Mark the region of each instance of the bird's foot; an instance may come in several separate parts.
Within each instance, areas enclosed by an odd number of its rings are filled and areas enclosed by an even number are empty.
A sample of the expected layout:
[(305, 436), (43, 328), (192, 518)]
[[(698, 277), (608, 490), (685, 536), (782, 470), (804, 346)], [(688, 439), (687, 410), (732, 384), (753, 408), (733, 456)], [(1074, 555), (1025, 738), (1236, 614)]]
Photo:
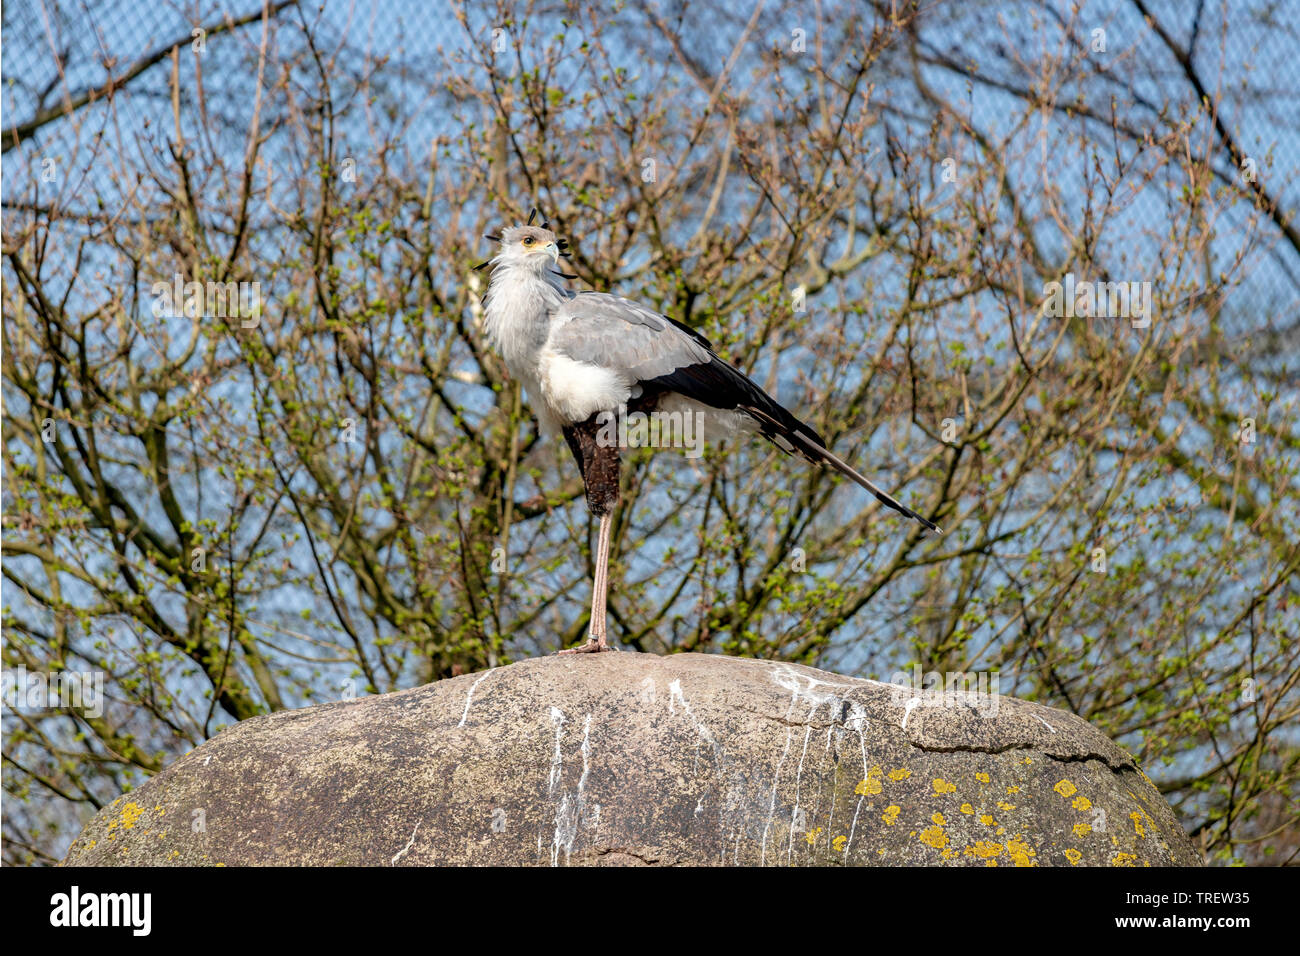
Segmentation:
[(558, 655), (568, 655), (586, 653), (597, 653), (612, 650), (605, 642), (603, 638), (592, 638), (585, 644), (579, 647), (564, 649), (557, 652)]

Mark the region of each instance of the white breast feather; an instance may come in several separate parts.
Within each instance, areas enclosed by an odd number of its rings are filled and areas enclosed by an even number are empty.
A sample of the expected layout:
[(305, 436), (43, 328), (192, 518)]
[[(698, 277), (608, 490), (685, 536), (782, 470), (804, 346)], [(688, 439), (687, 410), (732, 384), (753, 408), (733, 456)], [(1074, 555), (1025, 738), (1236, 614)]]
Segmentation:
[(629, 399), (631, 382), (614, 370), (588, 363), (574, 360), (549, 348), (541, 351), (539, 366), (539, 383), (540, 397), (551, 413), (565, 424), (572, 424), (584, 421), (597, 412), (615, 410)]

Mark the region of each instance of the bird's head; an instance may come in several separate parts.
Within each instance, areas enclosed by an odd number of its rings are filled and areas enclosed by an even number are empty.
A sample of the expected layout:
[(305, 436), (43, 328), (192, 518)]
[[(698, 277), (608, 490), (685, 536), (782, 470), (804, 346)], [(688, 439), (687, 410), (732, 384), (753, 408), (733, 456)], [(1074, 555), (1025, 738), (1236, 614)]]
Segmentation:
[(515, 264), (528, 264), (539, 271), (549, 266), (557, 264), (561, 254), (561, 240), (548, 228), (529, 225), (518, 225), (503, 229), (499, 237), (501, 246), (498, 256)]
[(567, 258), (567, 240), (561, 239), (551, 230), (549, 221), (544, 220), (541, 226), (532, 225), (539, 212), (534, 208), (526, 224), (512, 226), (502, 229), (499, 235), (486, 235), (487, 239), (500, 243), (500, 249), (492, 259), (474, 268), (478, 270), (490, 264), (526, 268), (541, 273), (556, 265), (561, 257)]

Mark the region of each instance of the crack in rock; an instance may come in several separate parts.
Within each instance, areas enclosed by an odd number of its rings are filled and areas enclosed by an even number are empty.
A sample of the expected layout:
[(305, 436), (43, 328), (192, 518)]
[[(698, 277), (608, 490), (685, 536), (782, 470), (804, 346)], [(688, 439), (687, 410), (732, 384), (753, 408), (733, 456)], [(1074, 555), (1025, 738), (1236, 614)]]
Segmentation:
[(608, 857), (624, 857), (636, 861), (635, 865), (658, 866), (676, 866), (676, 859), (670, 857), (656, 856), (648, 850), (619, 846), (599, 848), (574, 859), (579, 859), (583, 857), (596, 860), (601, 860)]
[[(1000, 745), (957, 744), (951, 746), (926, 744), (905, 736), (905, 741), (910, 747), (928, 753), (973, 753), (997, 755), (1013, 751), (1032, 751), (1058, 762), (1065, 763), (1098, 760), (1114, 771), (1133, 767), (1134, 763), (1130, 756), (1117, 754), (1110, 755), (1094, 752), (1083, 754), (1061, 754), (1053, 752), (1042, 743), (1018, 741)], [(821, 730), (835, 728), (852, 731), (850, 727), (836, 719), (824, 720), (806, 719), (800, 720), (749, 707), (734, 708), (749, 713), (789, 728)], [(864, 719), (892, 728), (896, 726), (886, 721), (869, 717)]]

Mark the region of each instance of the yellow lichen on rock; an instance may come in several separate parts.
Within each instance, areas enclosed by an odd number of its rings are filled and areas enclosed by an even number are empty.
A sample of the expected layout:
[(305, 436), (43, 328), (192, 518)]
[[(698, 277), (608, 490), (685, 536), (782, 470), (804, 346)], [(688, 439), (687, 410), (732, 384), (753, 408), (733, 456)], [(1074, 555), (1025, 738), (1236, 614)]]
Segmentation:
[(876, 795), (882, 793), (882, 784), (880, 780), (872, 777), (868, 777), (859, 782), (854, 792), (859, 795)]
[(942, 778), (936, 778), (931, 782), (936, 796), (940, 796), (948, 793), (952, 793), (956, 791), (956, 785), (947, 781)]
[(883, 774), (882, 768), (878, 765), (874, 765), (868, 770), (865, 778), (859, 783), (855, 789), (855, 793), (859, 795), (875, 795), (882, 792), (882, 784), (880, 779)]
[(1017, 867), (1037, 866), (1037, 861), (1033, 859), (1037, 853), (1022, 836), (1016, 836), (1006, 843), (1008, 853)]
[(138, 820), (145, 813), (144, 808), (133, 802), (129, 802), (123, 807), (122, 816), (124, 830), (133, 828)]
[[(125, 830), (132, 829), (145, 811), (136, 802), (128, 802), (123, 806), (118, 819), (109, 823), (107, 828), (110, 832), (116, 829), (119, 825)], [(113, 804), (115, 807), (122, 798), (118, 798)]]
[(941, 825), (936, 825), (927, 828), (919, 833), (919, 837), (920, 841), (936, 849), (941, 849), (948, 845), (949, 840), (946, 833)]
[(1005, 850), (1004, 846), (1000, 843), (989, 841), (980, 840), (967, 847), (963, 851), (965, 855), (982, 859), (991, 859), (999, 855)]

